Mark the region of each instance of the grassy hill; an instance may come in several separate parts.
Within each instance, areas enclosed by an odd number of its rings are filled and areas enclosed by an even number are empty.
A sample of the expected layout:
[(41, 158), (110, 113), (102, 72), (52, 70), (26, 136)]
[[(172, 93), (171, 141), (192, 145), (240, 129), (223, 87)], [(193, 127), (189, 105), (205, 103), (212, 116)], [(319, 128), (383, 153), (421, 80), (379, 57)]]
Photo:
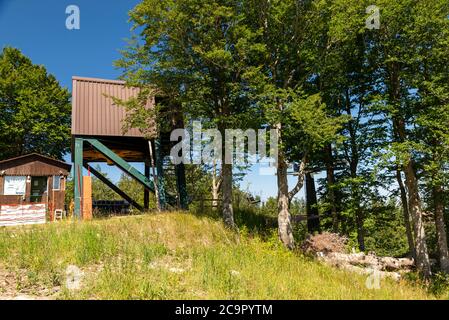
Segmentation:
[[(297, 254), (288, 251), (279, 246), (275, 236), (264, 240), (242, 231), (239, 235), (223, 228), (221, 223), (211, 219), (183, 213), (159, 214), (114, 218), (83, 223), (62, 222), (38, 226), (0, 230), (0, 296), (12, 296), (25, 293), (37, 297), (94, 299), (426, 299), (433, 298), (422, 289), (408, 284), (382, 280), (380, 290), (370, 290), (365, 286), (366, 277), (334, 269)], [(69, 265), (74, 265), (82, 271), (80, 290), (68, 290), (66, 270)]]

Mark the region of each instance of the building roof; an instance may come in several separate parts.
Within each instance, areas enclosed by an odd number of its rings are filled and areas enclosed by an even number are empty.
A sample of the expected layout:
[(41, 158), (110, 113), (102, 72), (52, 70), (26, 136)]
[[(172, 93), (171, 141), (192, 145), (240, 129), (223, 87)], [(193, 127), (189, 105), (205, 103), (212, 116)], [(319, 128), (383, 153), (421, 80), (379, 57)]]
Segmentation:
[[(123, 131), (123, 126), (127, 113), (124, 108), (115, 104), (112, 97), (125, 101), (137, 96), (140, 90), (139, 88), (126, 86), (124, 81), (92, 78), (73, 76), (72, 81), (72, 136), (101, 136), (132, 137), (143, 138), (143, 134), (138, 129), (134, 128), (125, 133)], [(147, 103), (148, 108), (154, 107), (155, 103), (155, 98), (150, 98)], [(155, 128), (154, 123), (150, 123), (149, 126)]]
[(30, 154), (24, 155), (0, 161), (0, 170), (3, 170), (23, 165), (30, 162), (37, 161), (56, 167), (63, 169), (68, 172), (69, 172), (71, 168), (71, 164), (66, 163), (66, 162), (36, 153), (32, 153)]

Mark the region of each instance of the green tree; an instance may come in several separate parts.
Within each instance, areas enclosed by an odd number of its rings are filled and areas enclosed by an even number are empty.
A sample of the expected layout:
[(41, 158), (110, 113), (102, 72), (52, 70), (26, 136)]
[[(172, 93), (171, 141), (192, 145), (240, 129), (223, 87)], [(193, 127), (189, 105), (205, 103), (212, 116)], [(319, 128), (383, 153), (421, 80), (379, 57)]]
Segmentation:
[[(123, 58), (116, 64), (124, 70), (123, 77), (132, 85), (143, 85), (156, 87), (157, 92), (169, 99), (171, 104), (182, 105), (183, 111), (193, 119), (197, 118), (207, 121), (209, 126), (217, 128), (225, 137), (225, 129), (244, 128), (254, 121), (255, 112), (248, 112), (251, 105), (245, 93), (246, 77), (251, 70), (249, 60), (260, 51), (260, 47), (252, 42), (255, 35), (244, 23), (246, 7), (242, 1), (234, 0), (217, 0), (205, 2), (198, 0), (169, 0), (165, 1), (145, 0), (130, 12), (131, 19), (137, 28), (141, 29), (140, 37), (142, 41), (134, 41), (123, 54)], [(223, 200), (222, 211), (225, 224), (234, 228), (232, 200), (232, 165), (221, 161), (221, 185)]]
[[(279, 148), (277, 158), (278, 212), (278, 227), (279, 237), (286, 247), (293, 248), (295, 244), (292, 229), (291, 216), (289, 210), (292, 199), (302, 187), (309, 160), (315, 152), (337, 138), (337, 132), (344, 119), (330, 116), (327, 112), (319, 91), (314, 88), (309, 88), (308, 83), (316, 74), (307, 68), (308, 62), (312, 59), (310, 55), (311, 45), (308, 40), (313, 34), (313, 30), (308, 22), (314, 9), (307, 1), (280, 0), (276, 1), (250, 1), (251, 6), (246, 9), (251, 20), (251, 24), (260, 34), (259, 41), (264, 49), (263, 59), (259, 64), (259, 72), (252, 76), (252, 84), (255, 88), (256, 98), (264, 113), (266, 123), (276, 130), (279, 141)], [(300, 162), (297, 184), (290, 191), (287, 179), (287, 171), (289, 163)]]
[(417, 97), (415, 93), (416, 88), (413, 84), (413, 78), (417, 75), (413, 69), (414, 62), (413, 53), (416, 47), (424, 45), (413, 36), (417, 32), (415, 20), (420, 14), (411, 14), (412, 11), (418, 13), (420, 6), (417, 2), (409, 0), (403, 0), (398, 2), (382, 1), (377, 4), (382, 9), (381, 14), (382, 18), (379, 31), (371, 33), (371, 46), (374, 58), (372, 62), (376, 67), (375, 71), (379, 85), (378, 98), (372, 100), (374, 106), (385, 114), (385, 119), (391, 123), (390, 139), (392, 142), (389, 147), (391, 156), (406, 178), (404, 184), (407, 191), (407, 208), (412, 220), (414, 234), (417, 268), (427, 278), (431, 274), (426, 235), (424, 225), (424, 214), (422, 201), (419, 188), (419, 178), (417, 174), (417, 165), (418, 155), (421, 149), (415, 138), (416, 116), (418, 112)]
[[(120, 178), (117, 185), (122, 190), (143, 207), (144, 205), (144, 187), (138, 182), (132, 178), (128, 175), (123, 173)], [(153, 210), (157, 209), (156, 195), (154, 193), (150, 193), (149, 204), (149, 210)]]
[(416, 137), (423, 155), (422, 164), (423, 169), (422, 174), (426, 184), (428, 208), (433, 211), (434, 217), (440, 267), (442, 271), (449, 273), (449, 256), (447, 238), (447, 232), (444, 218), (447, 194), (445, 187), (449, 178), (447, 170), (449, 155), (447, 148), (449, 141), (449, 130), (447, 124), (449, 120), (449, 55), (449, 6), (446, 1), (422, 1), (416, 5), (416, 12), (413, 19), (414, 27), (409, 33), (410, 41), (420, 45), (415, 45), (411, 55), (412, 73), (410, 77), (410, 83), (417, 91), (418, 98), (416, 102), (416, 123), (419, 128)]
[[(116, 200), (121, 199), (117, 194), (99, 179), (94, 176), (92, 178), (92, 196), (93, 200)], [(101, 167), (98, 165), (96, 165), (95, 169), (101, 174), (107, 178), (107, 174), (101, 171)]]
[(70, 148), (70, 124), (71, 114), (70, 95), (67, 89), (61, 87), (55, 77), (47, 73), (46, 68), (40, 65), (35, 65), (17, 49), (6, 46), (0, 54), (0, 159), (18, 156), (34, 152), (60, 159)]
[[(331, 114), (345, 114), (350, 120), (345, 123), (341, 132), (344, 138), (341, 144), (337, 146), (328, 145), (324, 159), (327, 171), (329, 201), (333, 203), (336, 199), (334, 194), (338, 185), (338, 194), (345, 197), (344, 201), (339, 200), (340, 210), (340, 217), (345, 220), (345, 228), (347, 233), (349, 228), (355, 225), (359, 249), (365, 252), (365, 232), (364, 221), (368, 212), (364, 207), (371, 195), (379, 191), (375, 189), (380, 185), (379, 179), (373, 175), (377, 160), (375, 153), (386, 140), (386, 129), (385, 120), (373, 111), (370, 105), (370, 100), (376, 89), (376, 79), (371, 62), (368, 39), (371, 31), (365, 27), (365, 10), (368, 5), (366, 1), (344, 1), (338, 0), (330, 1), (325, 0), (316, 2), (316, 13), (325, 12), (325, 22), (317, 13), (315, 20), (322, 22), (315, 25), (314, 40), (318, 44), (314, 50), (313, 68), (317, 75), (314, 84), (320, 91)], [(339, 163), (343, 170), (338, 174), (339, 182), (335, 182), (335, 163)], [(337, 230), (336, 225), (334, 212), (334, 230)]]

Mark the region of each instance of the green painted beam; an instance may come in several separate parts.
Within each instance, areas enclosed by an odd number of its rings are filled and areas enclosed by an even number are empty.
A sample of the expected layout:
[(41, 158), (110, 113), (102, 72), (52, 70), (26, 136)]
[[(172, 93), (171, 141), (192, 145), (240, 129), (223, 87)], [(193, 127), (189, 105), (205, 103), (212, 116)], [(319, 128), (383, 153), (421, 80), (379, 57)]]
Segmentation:
[(161, 140), (156, 138), (154, 142), (155, 146), (155, 156), (157, 175), (157, 185), (159, 197), (159, 202), (161, 210), (166, 210), (167, 200), (165, 189), (165, 185), (163, 167), (163, 157), (161, 147)]
[[(148, 190), (146, 189), (144, 189), (144, 207), (147, 211), (149, 209), (150, 201), (150, 194)], [(145, 167), (144, 172), (145, 170), (145, 176), (148, 178), (150, 178), (150, 167), (148, 163), (145, 163)]]
[[(120, 157), (107, 147), (98, 140), (89, 138), (84, 140), (84, 141), (89, 143), (93, 147), (122, 170), (144, 186), (147, 189), (154, 193), (154, 185), (152, 181), (127, 162)], [(167, 195), (167, 199), (169, 204), (176, 207), (176, 200), (173, 196)]]
[(115, 192), (120, 196), (127, 201), (134, 207), (140, 211), (143, 211), (143, 207), (122, 190), (101, 173), (91, 166), (85, 161), (84, 162), (84, 167), (94, 174), (98, 179), (104, 183)]
[(83, 174), (83, 142), (84, 142), (82, 138), (75, 138), (74, 151), (74, 171), (73, 169), (74, 175), (74, 216), (79, 219), (82, 215), (82, 186), (83, 178), (82, 180)]
[(120, 157), (107, 147), (98, 140), (96, 139), (86, 139), (85, 141), (92, 145), (94, 148), (110, 160), (121, 169), (142, 184), (146, 188), (153, 192), (154, 192), (154, 187), (153, 182), (146, 177), (131, 165)]

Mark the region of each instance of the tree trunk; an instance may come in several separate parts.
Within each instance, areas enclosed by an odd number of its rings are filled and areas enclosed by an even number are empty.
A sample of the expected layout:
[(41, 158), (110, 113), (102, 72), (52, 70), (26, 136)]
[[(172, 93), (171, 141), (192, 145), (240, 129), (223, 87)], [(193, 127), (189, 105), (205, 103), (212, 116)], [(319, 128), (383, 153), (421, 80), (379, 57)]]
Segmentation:
[(317, 206), (317, 198), (315, 186), (315, 181), (311, 173), (307, 172), (305, 175), (306, 193), (306, 213), (308, 218), (307, 221), (307, 226), (309, 234), (313, 234), (316, 232), (320, 232), (320, 225), (319, 214)]
[(226, 133), (226, 127), (224, 123), (219, 123), (218, 128), (222, 137), (222, 149), (225, 153), (225, 157), (222, 157), (221, 168), (221, 172), (222, 178), (221, 182), (222, 200), (222, 214), (224, 223), (226, 227), (233, 229), (237, 229), (234, 220), (233, 204), (232, 193), (233, 184), (232, 161), (232, 156), (226, 160), (228, 151), (231, 155), (233, 150), (226, 150), (226, 145), (225, 141)]
[(335, 183), (334, 165), (333, 160), (332, 152), (332, 148), (331, 144), (328, 144), (325, 149), (325, 159), (327, 179), (328, 189), (329, 200), (331, 208), (332, 224), (332, 229), (334, 233), (337, 233), (339, 228), (339, 221), (337, 209), (336, 199), (334, 187)]
[(434, 210), (436, 229), (437, 239), (438, 243), (439, 257), (440, 267), (443, 272), (449, 273), (449, 255), (448, 250), (446, 228), (444, 218), (444, 209), (442, 195), (443, 191), (441, 185), (437, 185), (433, 187)]
[(401, 175), (401, 171), (398, 167), (396, 171), (396, 176), (400, 191), (402, 207), (403, 211), (404, 223), (406, 229), (406, 233), (409, 247), (409, 251), (413, 258), (416, 260), (416, 251), (414, 243), (414, 238), (412, 228), (410, 222), (410, 216), (408, 206), (407, 195), (406, 190), (403, 183)]
[[(349, 139), (351, 154), (350, 159), (348, 159), (350, 164), (350, 174), (352, 179), (351, 183), (351, 187), (352, 205), (355, 212), (355, 219), (357, 230), (357, 237), (360, 251), (365, 251), (364, 234), (365, 233), (364, 226), (364, 215), (361, 206), (361, 197), (360, 186), (355, 184), (354, 180), (357, 179), (358, 175), (357, 170), (358, 172), (359, 154), (359, 146), (357, 140), (357, 130), (352, 121), (348, 122)], [(345, 89), (346, 103), (346, 113), (351, 116), (351, 101), (349, 89)]]
[(218, 204), (219, 192), (221, 185), (221, 176), (220, 174), (217, 178), (216, 162), (214, 158), (213, 162), (212, 183), (212, 210), (216, 211), (218, 208)]
[[(413, 227), (415, 238), (416, 262), (416, 266), (418, 270), (426, 278), (431, 277), (431, 271), (426, 240), (421, 202), (419, 195), (418, 183), (413, 165), (412, 155), (408, 153), (408, 157), (403, 165), (403, 171), (405, 175), (405, 184), (407, 189), (409, 213), (412, 219)], [(389, 86), (390, 102), (394, 105), (398, 105), (397, 110), (400, 111), (401, 92), (400, 69), (399, 62), (395, 61), (388, 65), (388, 67), (390, 73)], [(407, 138), (406, 126), (404, 116), (398, 111), (393, 117), (393, 125), (394, 139), (401, 143), (405, 142)]]
[(232, 202), (232, 164), (226, 164), (225, 161), (222, 161), (222, 191), (223, 201), (222, 212), (225, 225), (230, 228), (235, 229), (236, 227), (234, 220), (234, 216)]
[[(364, 238), (365, 240), (364, 220), (364, 216), (363, 211), (360, 204), (361, 202), (360, 185), (355, 185), (353, 180), (351, 190), (353, 201), (353, 205), (355, 212), (355, 216), (357, 231), (357, 238), (359, 246), (359, 251), (365, 251), (365, 245)], [(353, 160), (350, 165), (351, 173), (351, 177), (356, 180), (357, 176), (357, 161)]]
[(360, 205), (357, 205), (356, 210), (356, 217), (357, 233), (357, 237), (360, 251), (365, 251), (365, 246), (364, 239), (365, 235), (364, 224), (364, 216), (361, 208)]
[[(405, 175), (405, 184), (408, 197), (408, 210), (412, 220), (415, 239), (415, 245), (416, 265), (417, 269), (425, 278), (429, 278), (431, 275), (431, 270), (426, 240), (426, 236), (424, 227), (423, 214), (416, 175), (413, 165), (413, 161), (410, 154), (409, 154), (403, 165), (403, 171)], [(393, 130), (395, 133), (395, 137), (397, 141), (403, 143), (406, 139), (406, 133), (405, 122), (402, 116), (397, 115), (393, 120)]]
[(212, 210), (216, 211), (218, 208), (219, 188), (219, 185), (215, 182), (217, 181), (212, 181)]
[(421, 203), (418, 190), (418, 185), (412, 161), (409, 158), (404, 166), (404, 170), (406, 179), (406, 185), (408, 193), (409, 212), (410, 212), (413, 222), (415, 237), (416, 259), (416, 265), (418, 270), (422, 273), (425, 278), (429, 278), (431, 275), (431, 271), (426, 240), (423, 217), (423, 212), (421, 207)]
[(287, 174), (287, 164), (281, 151), (279, 151), (278, 162), (277, 175), (278, 197), (278, 231), (279, 237), (282, 242), (286, 247), (290, 249), (294, 249), (295, 244), (292, 229), (291, 218), (289, 210), (289, 206), (290, 202), (289, 196)]

